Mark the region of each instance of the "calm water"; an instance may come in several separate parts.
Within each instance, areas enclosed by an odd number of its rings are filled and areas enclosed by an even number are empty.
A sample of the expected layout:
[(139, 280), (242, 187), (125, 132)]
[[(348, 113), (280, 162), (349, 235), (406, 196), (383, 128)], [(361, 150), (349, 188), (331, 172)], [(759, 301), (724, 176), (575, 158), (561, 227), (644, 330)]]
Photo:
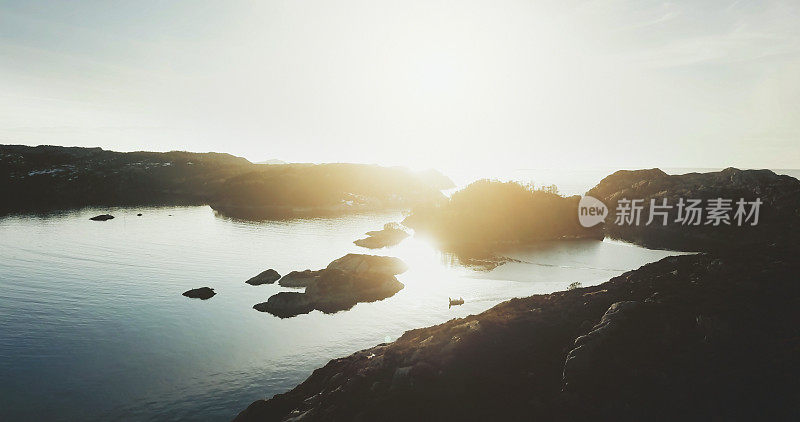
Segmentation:
[[(341, 218), (252, 223), (220, 218), (208, 207), (91, 209), (40, 217), (5, 217), (0, 223), (0, 420), (228, 420), (254, 400), (289, 390), (328, 360), (399, 337), (405, 330), (435, 324), (481, 311), (509, 298), (562, 290), (574, 280), (590, 285), (671, 254), (613, 242), (581, 241), (544, 243), (509, 254), (525, 262), (508, 264), (486, 273), (462, 267), (421, 239), (413, 238), (377, 253), (402, 257), (411, 269), (399, 277), (407, 287), (393, 297), (380, 302), (356, 305), (352, 310), (331, 315), (315, 312), (286, 320), (252, 310), (251, 306), (284, 289), (277, 285), (249, 286), (243, 281), (269, 267), (283, 274), (291, 270), (316, 269), (349, 252), (369, 252), (352, 244), (364, 232), (401, 219), (400, 214), (364, 215)], [(184, 290), (204, 286), (214, 287), (219, 294), (206, 302), (180, 296)], [(117, 219), (94, 223), (89, 217), (109, 210)], [(467, 304), (448, 309), (448, 296), (462, 296)]]

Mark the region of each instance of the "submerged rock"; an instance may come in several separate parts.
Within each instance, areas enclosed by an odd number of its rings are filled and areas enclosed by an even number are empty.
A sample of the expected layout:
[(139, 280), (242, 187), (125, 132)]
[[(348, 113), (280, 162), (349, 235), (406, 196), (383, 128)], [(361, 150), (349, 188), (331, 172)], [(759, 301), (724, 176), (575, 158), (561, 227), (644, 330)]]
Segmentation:
[(116, 218), (112, 215), (108, 214), (102, 214), (90, 218), (90, 220), (97, 221), (105, 221)]
[(332, 313), (349, 309), (359, 302), (371, 302), (391, 297), (405, 286), (394, 277), (408, 268), (399, 258), (353, 254), (349, 254), (330, 263), (326, 269), (315, 271), (307, 270), (300, 272), (292, 272), (283, 277), (279, 282), (283, 287), (306, 287), (305, 292), (282, 292), (272, 296), (267, 302), (259, 303), (253, 307), (257, 310), (281, 317), (290, 317), (310, 312), (315, 309), (327, 313)]
[(271, 284), (281, 278), (280, 274), (273, 269), (268, 269), (255, 276), (251, 278), (246, 281), (247, 284), (254, 285)]
[(216, 294), (213, 288), (207, 287), (202, 287), (200, 288), (192, 289), (185, 292), (181, 295), (191, 298), (198, 298), (204, 300), (208, 299), (212, 297)]
[(404, 231), (398, 223), (387, 223), (382, 230), (376, 231), (371, 231), (366, 233), (368, 237), (354, 241), (357, 246), (373, 249), (381, 248), (395, 245), (411, 235)]

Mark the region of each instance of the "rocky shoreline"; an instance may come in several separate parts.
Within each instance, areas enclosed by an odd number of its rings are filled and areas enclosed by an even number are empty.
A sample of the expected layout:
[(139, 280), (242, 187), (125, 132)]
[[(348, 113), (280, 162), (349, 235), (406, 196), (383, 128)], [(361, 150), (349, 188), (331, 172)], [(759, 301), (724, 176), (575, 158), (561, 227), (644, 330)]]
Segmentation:
[[(235, 421), (512, 420), (796, 420), (800, 418), (800, 358), (800, 282), (800, 244), (800, 181), (768, 171), (728, 169), (719, 172), (671, 176), (657, 169), (616, 172), (588, 192), (613, 209), (620, 198), (678, 201), (679, 197), (698, 198), (762, 199), (766, 205), (760, 226), (724, 228), (645, 225), (633, 227), (614, 225), (613, 218), (600, 227), (605, 235), (650, 247), (705, 251), (697, 254), (669, 257), (615, 277), (600, 285), (510, 300), (476, 315), (406, 332), (397, 340), (333, 360), (289, 392), (254, 402), (238, 415)], [(470, 228), (485, 218), (486, 208), (476, 208), (468, 201), (450, 201), (450, 208), (427, 209), (410, 216), (403, 224), (442, 231), (436, 224), (449, 218), (447, 212), (457, 215)], [(453, 244), (471, 244), (484, 233), (452, 228), (444, 232)], [(529, 196), (562, 205), (567, 203), (545, 192), (516, 190), (515, 197)], [(572, 223), (565, 220), (559, 235), (572, 231)]]
[(407, 332), (394, 343), (383, 344), (328, 363), (290, 392), (255, 402), (237, 416), (235, 421), (324, 420), (555, 420), (618, 419), (695, 420), (787, 420), (800, 414), (797, 353), (800, 349), (800, 285), (797, 278), (800, 268), (797, 247), (773, 244), (758, 250), (742, 250), (670, 257), (615, 277), (600, 285), (506, 301), (483, 313)]

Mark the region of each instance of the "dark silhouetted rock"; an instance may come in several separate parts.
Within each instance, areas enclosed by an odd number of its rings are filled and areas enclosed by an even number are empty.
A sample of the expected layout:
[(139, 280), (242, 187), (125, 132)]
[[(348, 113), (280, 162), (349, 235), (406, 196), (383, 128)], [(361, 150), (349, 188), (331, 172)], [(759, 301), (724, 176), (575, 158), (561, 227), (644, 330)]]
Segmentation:
[(114, 218), (115, 217), (109, 214), (101, 214), (103, 215), (98, 215), (90, 218), (90, 220), (97, 221), (106, 221)]
[(268, 284), (274, 283), (282, 277), (273, 269), (268, 269), (246, 281), (247, 284), (255, 285)]
[(373, 249), (381, 248), (396, 245), (409, 236), (407, 232), (403, 230), (398, 223), (387, 223), (381, 231), (371, 231), (366, 233), (368, 237), (354, 241), (357, 246)]
[(361, 273), (376, 273), (394, 275), (400, 274), (407, 271), (408, 267), (403, 261), (395, 257), (378, 256), (359, 254), (348, 254), (331, 262), (325, 269), (336, 269), (348, 272)]
[(254, 305), (253, 308), (261, 312), (267, 312), (282, 318), (292, 317), (300, 314), (304, 314), (310, 312), (314, 309), (313, 301), (306, 294), (297, 292), (280, 292), (270, 297), (266, 302), (264, 302)]
[(204, 300), (208, 299), (212, 297), (216, 294), (213, 288), (207, 287), (202, 287), (200, 288), (192, 289), (187, 291), (183, 293), (183, 297), (184, 296), (191, 298), (198, 298)]
[(265, 165), (254, 164), (243, 158), (217, 153), (165, 152), (116, 152), (93, 148), (46, 146), (0, 145), (0, 187), (4, 200), (0, 202), (0, 214), (5, 213), (94, 206), (189, 205), (209, 204), (216, 211), (231, 217), (256, 219), (332, 215), (379, 210), (404, 209), (444, 199), (441, 189), (453, 182), (434, 172), (422, 176), (405, 168), (346, 163)]
[(301, 288), (307, 286), (316, 280), (320, 274), (322, 270), (313, 271), (309, 269), (302, 271), (293, 271), (280, 278), (279, 284), (284, 287)]
[[(747, 244), (755, 245), (796, 238), (800, 232), (800, 181), (790, 176), (776, 174), (769, 170), (743, 170), (729, 168), (716, 172), (669, 175), (658, 169), (628, 171), (624, 170), (618, 171), (605, 178), (586, 194), (604, 201), (610, 212), (604, 227), (607, 236), (650, 247), (696, 251), (722, 250)], [(641, 222), (637, 225), (616, 224), (615, 217), (619, 199), (642, 199)], [(723, 224), (716, 226), (707, 224), (707, 201), (716, 198), (731, 200), (730, 225)], [(701, 199), (702, 217), (700, 225), (684, 225), (677, 221), (679, 199), (686, 201), (693, 199)], [(739, 199), (747, 201), (761, 200), (758, 225), (752, 226), (748, 221), (739, 226), (734, 217)], [(663, 218), (658, 216), (652, 224), (646, 225), (650, 211), (651, 199), (659, 206), (665, 199), (672, 208), (668, 209), (668, 225), (663, 225)]]
[(137, 216), (141, 216), (144, 214), (140, 213), (137, 213)]
[(355, 254), (349, 254), (330, 263), (326, 269), (315, 271), (307, 270), (300, 272), (292, 272), (281, 278), (279, 283), (286, 287), (306, 287), (305, 292), (282, 292), (272, 296), (267, 302), (257, 304), (254, 308), (263, 312), (268, 312), (280, 317), (289, 317), (309, 312), (315, 309), (327, 313), (332, 313), (349, 309), (360, 302), (371, 302), (391, 297), (405, 286), (394, 276), (407, 270), (407, 265), (397, 258)]

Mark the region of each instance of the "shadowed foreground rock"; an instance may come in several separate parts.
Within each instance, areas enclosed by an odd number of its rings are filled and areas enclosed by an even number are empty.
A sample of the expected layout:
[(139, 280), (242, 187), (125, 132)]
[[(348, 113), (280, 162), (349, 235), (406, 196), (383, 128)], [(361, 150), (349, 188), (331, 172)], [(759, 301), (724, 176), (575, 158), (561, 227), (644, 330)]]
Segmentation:
[(205, 287), (200, 288), (192, 289), (185, 292), (181, 295), (191, 298), (198, 298), (204, 300), (208, 299), (212, 297), (216, 294), (213, 288)]
[(601, 285), (507, 301), (481, 314), (453, 320), (437, 326), (408, 331), (397, 340), (330, 361), (292, 391), (255, 402), (237, 416), (236, 421), (306, 420), (311, 421), (500, 420), (797, 420), (800, 415), (800, 325), (800, 296), (798, 248), (773, 246), (760, 249), (670, 257), (618, 276)]
[(332, 313), (349, 309), (359, 302), (370, 302), (384, 299), (392, 296), (405, 286), (394, 277), (407, 270), (407, 266), (398, 258), (356, 254), (350, 254), (333, 261), (324, 270), (312, 271), (292, 272), (283, 277), (279, 283), (285, 287), (306, 287), (305, 292), (281, 292), (270, 297), (267, 301), (254, 305), (254, 309), (284, 318), (310, 312), (315, 309), (328, 313)]
[(271, 284), (280, 279), (281, 277), (279, 273), (273, 269), (268, 269), (246, 281), (247, 284), (254, 285)]

